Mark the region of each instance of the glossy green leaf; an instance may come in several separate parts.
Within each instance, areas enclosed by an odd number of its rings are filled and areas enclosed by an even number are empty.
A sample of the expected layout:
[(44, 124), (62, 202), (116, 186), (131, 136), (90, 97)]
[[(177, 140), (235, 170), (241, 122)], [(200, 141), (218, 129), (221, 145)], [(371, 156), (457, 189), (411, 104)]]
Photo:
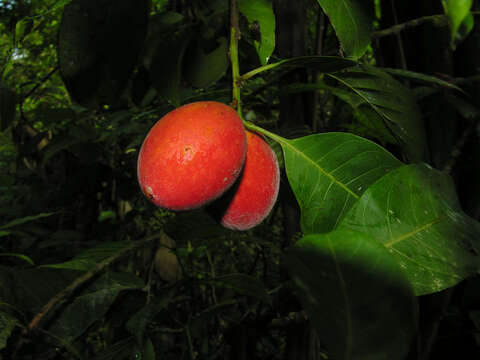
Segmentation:
[(327, 232), (335, 228), (346, 213), (368, 187), (388, 172), (401, 165), (401, 162), (380, 146), (368, 140), (349, 133), (336, 133), (332, 132), (312, 135), (291, 140), (280, 138), (279, 142), (283, 148), (286, 170), (289, 182), (301, 209), (301, 225), (304, 233), (320, 233)]
[(382, 118), (386, 128), (397, 141), (411, 161), (417, 161), (424, 160), (427, 156), (427, 151), (425, 141), (425, 135), (421, 113), (411, 91), (393, 78), (388, 74), (380, 69), (366, 66), (361, 66), (334, 74), (327, 75), (337, 80), (362, 100), (360, 106), (367, 105), (373, 108)]
[(228, 40), (224, 37), (220, 37), (217, 41), (217, 45), (212, 51), (205, 52), (200, 41), (192, 41), (192, 48), (185, 57), (184, 69), (184, 73), (186, 80), (196, 87), (201, 88), (207, 87), (217, 81), (223, 76), (224, 76), (229, 66), (229, 60), (227, 55), (228, 49)]
[(248, 20), (254, 37), (258, 37), (253, 41), (258, 54), (261, 64), (265, 65), (268, 61), (275, 47), (275, 16), (272, 7), (272, 2), (268, 0), (240, 0), (238, 3), (239, 10)]
[(477, 271), (480, 265), (479, 253), (480, 249), (480, 224), (463, 213), (457, 199), (454, 185), (449, 176), (426, 166), (427, 165), (406, 165), (394, 170), (379, 180), (366, 191), (345, 217), (338, 228), (362, 231), (383, 244), (399, 263), (413, 286), (417, 295), (437, 292), (454, 285)]
[[(450, 27), (451, 35), (451, 43), (452, 47), (455, 47), (455, 43), (458, 39), (458, 32), (462, 24), (465, 20), (472, 22), (472, 18), (470, 12), (473, 2), (473, 0), (442, 0), (442, 3), (445, 13), (448, 18)], [(470, 30), (472, 28), (470, 25)]]
[(298, 295), (319, 335), (321, 343), (327, 350), (328, 358), (334, 360), (379, 359), (404, 360), (410, 347), (412, 337), (416, 331), (417, 307), (413, 291), (402, 270), (392, 255), (380, 244), (364, 233), (346, 230), (336, 230), (327, 234), (314, 234), (306, 236), (287, 252), (287, 266), (297, 290)]
[(373, 2), (357, 0), (317, 0), (323, 10), (327, 14), (343, 49), (348, 56), (356, 59), (362, 56), (366, 51), (371, 39), (372, 26)]
[(273, 63), (259, 67), (242, 75), (242, 79), (246, 80), (260, 73), (275, 69), (303, 67), (308, 68), (312, 68), (321, 73), (329, 73), (339, 71), (356, 65), (358, 64), (354, 61), (340, 57), (328, 56), (302, 56), (300, 57), (294, 57), (286, 59)]
[(73, 0), (65, 6), (59, 30), (58, 45), (57, 51), (62, 78), (73, 100), (86, 107), (96, 108), (105, 104), (112, 105), (117, 103), (135, 66), (146, 35), (150, 4), (148, 0)]
[(127, 252), (134, 248), (136, 244), (130, 241), (125, 241), (121, 242), (115, 242), (103, 243), (91, 249), (85, 251), (76, 256), (72, 260), (57, 264), (41, 265), (43, 267), (84, 271), (88, 271), (92, 269), (100, 262), (110, 257), (117, 255), (117, 254)]
[(4, 131), (8, 127), (11, 125), (15, 118), (16, 107), (17, 103), (16, 94), (13, 89), (7, 87), (1, 84), (0, 85), (0, 131)]

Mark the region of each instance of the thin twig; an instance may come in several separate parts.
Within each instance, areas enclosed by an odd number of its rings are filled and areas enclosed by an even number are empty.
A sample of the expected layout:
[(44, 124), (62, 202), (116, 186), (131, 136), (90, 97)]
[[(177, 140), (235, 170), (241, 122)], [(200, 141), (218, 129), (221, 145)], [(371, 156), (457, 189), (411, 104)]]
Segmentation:
[(454, 148), (447, 163), (446, 164), (443, 169), (444, 172), (449, 173), (451, 172), (467, 140), (477, 124), (477, 121), (471, 121), (471, 122), (463, 132), (461, 135)]
[(419, 25), (430, 22), (435, 26), (444, 26), (448, 25), (448, 20), (446, 16), (441, 14), (437, 15), (426, 16), (416, 19), (411, 20), (400, 24), (397, 24), (387, 29), (377, 31), (373, 32), (372, 37), (374, 38), (378, 38), (397, 34), (407, 29), (419, 26)]

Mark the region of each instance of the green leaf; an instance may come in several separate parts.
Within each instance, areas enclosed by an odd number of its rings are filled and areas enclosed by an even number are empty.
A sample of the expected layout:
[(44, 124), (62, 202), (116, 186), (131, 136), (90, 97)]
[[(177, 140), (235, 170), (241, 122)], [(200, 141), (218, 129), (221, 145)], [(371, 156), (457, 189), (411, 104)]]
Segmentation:
[(51, 216), (55, 214), (56, 213), (42, 213), (37, 215), (31, 216), (27, 216), (23, 218), (13, 220), (6, 224), (0, 226), (0, 230), (2, 230), (18, 226), (26, 223), (32, 221)]
[(327, 15), (334, 29), (342, 47), (348, 56), (357, 59), (363, 55), (367, 49), (371, 39), (372, 26), (373, 2), (369, 2), (356, 0), (317, 0), (323, 10)]
[(255, 32), (254, 37), (259, 37), (254, 42), (261, 64), (263, 65), (267, 64), (270, 57), (275, 47), (275, 16), (272, 7), (271, 1), (265, 0), (240, 0), (238, 4), (239, 11), (248, 19), (252, 32)]
[(260, 73), (275, 69), (292, 68), (301, 67), (312, 68), (321, 73), (329, 73), (339, 71), (356, 65), (358, 64), (354, 61), (340, 57), (328, 56), (302, 56), (300, 57), (294, 57), (286, 59), (273, 63), (259, 67), (241, 76), (242, 80), (246, 80)]
[(227, 71), (229, 64), (227, 53), (228, 49), (228, 40), (224, 37), (220, 37), (217, 41), (217, 46), (212, 50), (206, 53), (203, 48), (200, 40), (194, 41), (192, 43), (192, 47), (185, 57), (184, 69), (185, 77), (193, 86), (201, 88), (207, 87), (220, 79)]
[(0, 310), (0, 350), (4, 349), (10, 336), (12, 332), (17, 326), (22, 326), (19, 320), (8, 312)]
[(287, 266), (297, 290), (298, 295), (319, 335), (320, 340), (327, 350), (328, 358), (333, 360), (378, 359), (403, 360), (407, 355), (417, 323), (417, 305), (412, 289), (399, 265), (387, 250), (367, 235), (358, 232), (346, 230), (337, 230), (327, 234), (314, 234), (305, 236), (292, 248), (287, 251)]
[(368, 189), (345, 217), (338, 229), (351, 229), (364, 232), (384, 245), (396, 259), (406, 274), (417, 295), (421, 295), (440, 291), (456, 284), (477, 271), (480, 263), (478, 254), (480, 250), (480, 224), (463, 213), (457, 200), (454, 184), (448, 175), (420, 164), (400, 167), (387, 174)]
[(401, 165), (401, 162), (380, 146), (370, 141), (349, 133), (337, 133), (333, 132), (306, 136), (292, 140), (288, 140), (278, 137), (273, 138), (283, 147), (287, 177), (301, 209), (301, 225), (303, 233), (315, 233), (328, 232), (335, 228), (342, 218), (368, 187), (388, 172)]
[(411, 91), (382, 70), (377, 68), (365, 66), (361, 66), (334, 74), (327, 75), (337, 80), (362, 100), (363, 105), (367, 105), (373, 108), (383, 119), (385, 126), (403, 149), (411, 161), (417, 161), (424, 160), (427, 155), (422, 117), (418, 106)]
[(5, 129), (11, 125), (15, 118), (15, 114), (16, 108), (17, 103), (16, 94), (13, 89), (4, 86), (0, 83), (0, 131), (4, 131)]
[(235, 274), (230, 274), (222, 276), (216, 277), (214, 279), (210, 279), (205, 282), (211, 283), (218, 287), (224, 288), (228, 288), (233, 290), (238, 294), (257, 298), (266, 302), (270, 304), (271, 300), (262, 282), (256, 278), (242, 273)]
[(146, 35), (150, 5), (148, 0), (126, 0), (122, 1), (110, 0), (73, 0), (65, 6), (59, 30), (58, 45), (57, 51), (62, 78), (73, 100), (86, 107), (96, 108), (105, 104), (112, 105), (117, 103), (135, 66)]
[[(451, 33), (451, 45), (454, 49), (458, 40), (458, 32), (465, 19), (468, 25), (468, 22), (472, 23), (472, 16), (470, 12), (473, 2), (473, 0), (442, 0), (442, 4), (446, 15), (448, 17)], [(471, 31), (472, 26), (468, 26)], [(467, 34), (462, 34), (465, 36)]]
[(92, 269), (100, 262), (104, 260), (120, 253), (127, 252), (136, 246), (135, 242), (127, 241), (121, 242), (113, 242), (103, 243), (91, 249), (86, 250), (69, 261), (57, 264), (42, 265), (41, 267), (84, 271), (88, 271)]

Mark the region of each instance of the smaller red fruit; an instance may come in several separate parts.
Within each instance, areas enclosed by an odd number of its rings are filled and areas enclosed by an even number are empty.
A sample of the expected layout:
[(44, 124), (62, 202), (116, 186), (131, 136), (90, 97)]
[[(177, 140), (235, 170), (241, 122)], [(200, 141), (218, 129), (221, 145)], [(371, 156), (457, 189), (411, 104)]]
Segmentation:
[(276, 201), (278, 195), (280, 178), (278, 161), (274, 152), (265, 140), (258, 135), (247, 130), (247, 153), (244, 167), (237, 184), (235, 184), (233, 189), (234, 193), (221, 220), (222, 225), (233, 230), (246, 230), (258, 225), (267, 217)]

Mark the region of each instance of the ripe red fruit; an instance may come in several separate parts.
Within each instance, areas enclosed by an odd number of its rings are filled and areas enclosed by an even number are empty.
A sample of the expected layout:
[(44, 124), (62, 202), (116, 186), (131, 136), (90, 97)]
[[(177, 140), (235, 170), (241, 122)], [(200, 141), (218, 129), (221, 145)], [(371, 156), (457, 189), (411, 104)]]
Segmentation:
[(261, 223), (268, 215), (273, 207), (278, 195), (280, 178), (278, 162), (275, 154), (266, 141), (258, 135), (251, 132), (247, 131), (247, 153), (244, 167), (238, 182), (232, 190), (233, 196), (221, 218), (222, 225), (233, 230), (247, 230)]
[(241, 172), (246, 153), (246, 141), (245, 130), (238, 114), (230, 107), (221, 103), (210, 101), (205, 101), (184, 105), (168, 113), (155, 124), (146, 137), (140, 150), (137, 166), (138, 181), (145, 196), (158, 206), (169, 210), (185, 210), (198, 208), (221, 196), (235, 181)]

